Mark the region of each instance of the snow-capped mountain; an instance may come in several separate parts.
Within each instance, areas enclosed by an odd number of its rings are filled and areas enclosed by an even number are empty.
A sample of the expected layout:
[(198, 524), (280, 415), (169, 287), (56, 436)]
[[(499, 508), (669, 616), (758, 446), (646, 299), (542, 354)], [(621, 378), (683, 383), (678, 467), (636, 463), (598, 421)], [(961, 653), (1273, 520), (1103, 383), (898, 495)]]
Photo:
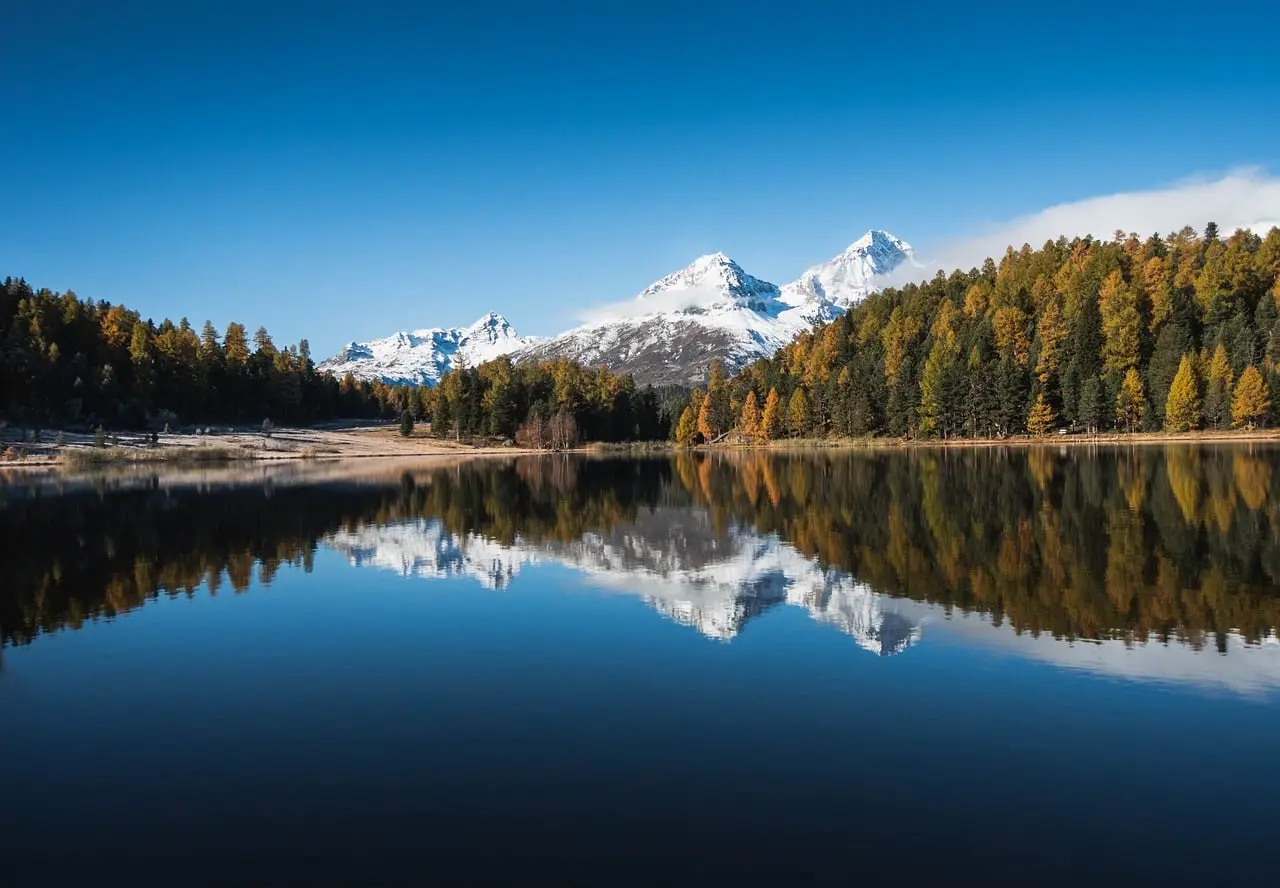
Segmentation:
[(824, 301), (843, 309), (848, 309), (866, 297), (874, 288), (874, 281), (898, 267), (903, 261), (915, 258), (911, 245), (885, 231), (877, 229), (868, 232), (839, 255), (827, 262), (810, 268), (797, 280), (783, 287), (784, 299), (795, 304), (811, 301)]
[(590, 323), (541, 342), (520, 355), (541, 359), (564, 357), (589, 365), (604, 364), (616, 372), (632, 372), (640, 382), (697, 384), (704, 379), (711, 360), (719, 357), (732, 372), (758, 358), (769, 355), (792, 340), (799, 332), (835, 318), (875, 289), (875, 281), (914, 255), (910, 245), (886, 232), (874, 229), (827, 263), (809, 269), (797, 281), (780, 287), (753, 277), (722, 252), (698, 258), (689, 266), (654, 283), (639, 294), (623, 316)]
[[(724, 253), (709, 254), (650, 285), (613, 315), (540, 341), (518, 336), (500, 316), (491, 314), (468, 330), (432, 330), (404, 333), (370, 343), (352, 343), (319, 368), (338, 375), (349, 371), (361, 378), (433, 385), (461, 352), (472, 364), (508, 353), (514, 360), (566, 358), (590, 366), (603, 364), (615, 372), (632, 372), (639, 383), (701, 383), (713, 358), (721, 359), (730, 373), (772, 353), (815, 324), (832, 320), (874, 291), (878, 280), (914, 256), (911, 246), (887, 232), (873, 229), (829, 262), (810, 268), (798, 280), (781, 287), (750, 275)], [(483, 349), (470, 343), (488, 343)]]
[(536, 337), (521, 337), (503, 316), (490, 312), (466, 328), (436, 328), (397, 333), (389, 337), (364, 343), (351, 342), (338, 353), (318, 365), (318, 370), (341, 377), (350, 372), (358, 379), (383, 381), (393, 384), (434, 385), (462, 356), (470, 366), (524, 350), (536, 342)]
[(727, 641), (737, 636), (751, 619), (776, 606), (797, 606), (854, 638), (860, 646), (883, 656), (899, 653), (922, 637), (915, 603), (880, 596), (840, 571), (825, 568), (773, 535), (762, 535), (747, 527), (734, 527), (724, 537), (715, 532), (709, 512), (660, 508), (640, 513), (634, 523), (603, 533), (588, 533), (575, 540), (497, 543), (478, 534), (454, 535), (433, 519), (336, 532), (325, 543), (357, 566), (369, 566), (421, 578), (470, 577), (487, 588), (504, 588), (525, 566), (543, 563), (562, 564), (583, 573), (593, 587), (639, 596), (658, 612), (711, 638)]

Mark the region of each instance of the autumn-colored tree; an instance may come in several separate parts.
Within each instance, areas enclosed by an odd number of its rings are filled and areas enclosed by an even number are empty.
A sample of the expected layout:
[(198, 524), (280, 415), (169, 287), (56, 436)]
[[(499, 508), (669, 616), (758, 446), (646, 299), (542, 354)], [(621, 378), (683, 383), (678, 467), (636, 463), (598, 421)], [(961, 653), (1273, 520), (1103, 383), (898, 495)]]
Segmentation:
[(996, 311), (993, 317), (993, 323), (997, 348), (1004, 354), (1012, 357), (1019, 367), (1027, 367), (1030, 350), (1030, 341), (1027, 334), (1028, 320), (1024, 311), (1014, 307), (1005, 307)]
[(809, 404), (803, 389), (798, 388), (793, 392), (788, 405), (789, 433), (795, 437), (804, 435), (808, 428), (809, 414)]
[(1165, 260), (1159, 256), (1152, 256), (1146, 263), (1143, 270), (1145, 288), (1150, 304), (1150, 328), (1153, 335), (1157, 332), (1160, 326), (1172, 314), (1173, 304), (1173, 297), (1169, 279), (1169, 269)]
[(951, 417), (958, 409), (954, 390), (955, 372), (954, 363), (959, 350), (953, 326), (953, 311), (948, 303), (944, 303), (946, 310), (940, 312), (932, 332), (934, 340), (920, 380), (921, 403), (918, 409), (920, 420), (919, 429), (922, 434), (942, 433), (945, 438), (950, 433)]
[(681, 446), (689, 446), (693, 444), (697, 433), (697, 416), (692, 405), (684, 407), (675, 428), (674, 434), (675, 442)]
[(1127, 370), (1138, 366), (1141, 329), (1141, 317), (1138, 310), (1136, 294), (1125, 284), (1121, 271), (1115, 270), (1103, 282), (1099, 298), (1099, 307), (1103, 337), (1102, 359), (1103, 373), (1108, 374), (1123, 375)]
[(1142, 381), (1136, 370), (1132, 368), (1126, 372), (1116, 399), (1115, 414), (1117, 426), (1132, 433), (1137, 427), (1147, 406)]
[(1178, 432), (1191, 430), (1199, 427), (1201, 416), (1201, 400), (1195, 366), (1195, 358), (1191, 355), (1184, 355), (1170, 388), (1165, 409), (1165, 430)]
[(896, 379), (906, 355), (909, 346), (919, 332), (921, 325), (920, 319), (916, 316), (903, 311), (901, 307), (896, 307), (891, 314), (888, 322), (881, 334), (882, 343), (884, 348), (884, 368), (885, 378), (891, 382)]
[(754, 390), (748, 392), (742, 410), (740, 420), (740, 427), (743, 435), (753, 440), (758, 440), (762, 437), (761, 430), (761, 414)]
[(703, 398), (697, 414), (697, 430), (702, 436), (704, 441), (710, 442), (718, 436), (718, 431), (712, 421), (713, 407), (713, 394), (709, 391)]
[(1269, 388), (1256, 366), (1250, 365), (1242, 373), (1236, 385), (1232, 402), (1232, 417), (1234, 426), (1252, 428), (1264, 422), (1271, 407)]
[(1069, 331), (1062, 313), (1059, 299), (1052, 296), (1047, 300), (1037, 328), (1039, 348), (1035, 370), (1041, 383), (1047, 385), (1058, 375), (1062, 356), (1062, 345), (1069, 335)]
[(1028, 432), (1034, 436), (1041, 437), (1049, 433), (1056, 420), (1055, 413), (1052, 406), (1041, 392), (1036, 398), (1028, 414), (1027, 425)]
[(760, 425), (761, 436), (766, 440), (772, 440), (781, 437), (783, 426), (782, 405), (780, 396), (775, 388), (771, 388), (766, 398), (762, 414)]

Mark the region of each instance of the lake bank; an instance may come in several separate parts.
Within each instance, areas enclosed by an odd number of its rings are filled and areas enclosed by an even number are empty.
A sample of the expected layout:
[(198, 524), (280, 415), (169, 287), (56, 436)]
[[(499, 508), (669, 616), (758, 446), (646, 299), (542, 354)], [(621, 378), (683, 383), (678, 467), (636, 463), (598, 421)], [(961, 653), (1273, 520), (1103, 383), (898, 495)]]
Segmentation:
[(17, 469), (82, 468), (161, 463), (196, 464), (430, 456), (528, 453), (533, 451), (513, 446), (474, 446), (467, 443), (434, 438), (421, 431), (402, 438), (396, 425), (390, 423), (309, 428), (274, 428), (268, 436), (256, 430), (229, 427), (204, 434), (182, 433), (160, 433), (153, 439), (149, 432), (120, 432), (107, 434), (100, 447), (92, 433), (43, 433), (39, 442), (6, 441), (0, 444), (0, 467)]

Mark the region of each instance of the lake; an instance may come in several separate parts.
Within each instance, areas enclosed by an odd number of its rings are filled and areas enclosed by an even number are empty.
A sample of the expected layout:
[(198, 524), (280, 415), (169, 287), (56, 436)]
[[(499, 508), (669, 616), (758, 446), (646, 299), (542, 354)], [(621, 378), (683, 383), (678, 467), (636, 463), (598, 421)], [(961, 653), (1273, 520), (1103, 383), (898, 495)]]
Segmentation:
[(133, 472), (88, 477), (12, 476), (0, 482), (1, 749), (0, 883), (11, 884), (586, 884), (935, 882), (968, 876), (1045, 883), (1092, 881), (1235, 884), (1273, 879), (1280, 769), (1280, 450), (1257, 445), (1097, 448), (1054, 447), (689, 454), (638, 460), (566, 456)]

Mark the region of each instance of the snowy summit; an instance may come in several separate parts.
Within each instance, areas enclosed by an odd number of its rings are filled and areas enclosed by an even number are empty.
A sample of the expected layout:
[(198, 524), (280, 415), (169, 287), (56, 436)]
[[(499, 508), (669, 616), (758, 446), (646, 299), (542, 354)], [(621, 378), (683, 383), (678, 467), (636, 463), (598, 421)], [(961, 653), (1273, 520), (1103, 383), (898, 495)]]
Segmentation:
[(385, 381), (392, 384), (435, 385), (443, 374), (462, 358), (471, 366), (522, 350), (536, 342), (534, 337), (521, 337), (503, 316), (491, 311), (466, 328), (435, 328), (396, 333), (388, 337), (364, 343), (351, 342), (338, 353), (318, 365), (319, 370), (341, 377), (349, 373), (360, 379)]

